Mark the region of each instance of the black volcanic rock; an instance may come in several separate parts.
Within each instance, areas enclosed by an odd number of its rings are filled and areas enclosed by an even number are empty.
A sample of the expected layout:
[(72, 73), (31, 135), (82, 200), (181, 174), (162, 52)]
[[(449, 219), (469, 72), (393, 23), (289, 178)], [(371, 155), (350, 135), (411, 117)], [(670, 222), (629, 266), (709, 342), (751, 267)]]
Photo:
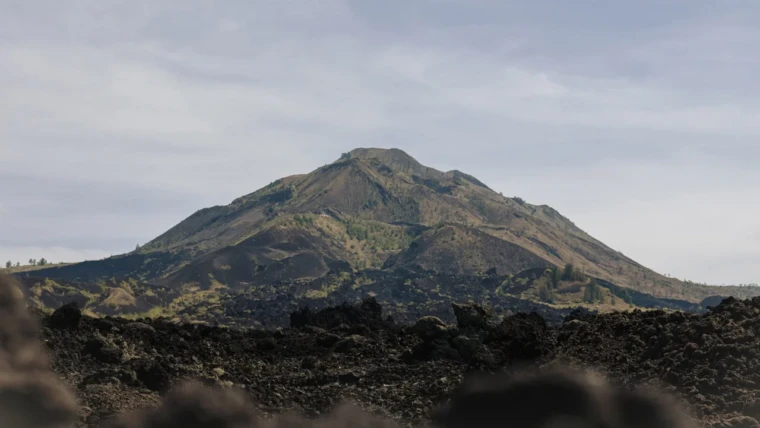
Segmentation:
[(114, 364), (122, 362), (123, 356), (123, 351), (117, 347), (110, 344), (105, 340), (99, 337), (95, 337), (95, 338), (88, 340), (83, 349), (83, 353), (91, 355), (96, 359), (104, 363), (110, 363)]
[(146, 359), (132, 361), (131, 366), (134, 370), (137, 378), (144, 386), (152, 391), (163, 393), (167, 391), (171, 385), (171, 375), (157, 362)]
[(375, 298), (367, 298), (359, 305), (351, 305), (347, 303), (337, 307), (330, 307), (314, 313), (307, 307), (290, 314), (290, 324), (292, 328), (298, 328), (306, 326), (313, 326), (328, 329), (332, 329), (342, 325), (362, 325), (374, 329), (387, 327), (387, 323), (382, 317), (382, 308)]
[(416, 334), (425, 342), (431, 342), (435, 340), (444, 338), (448, 335), (449, 331), (445, 323), (437, 317), (430, 316), (426, 316), (417, 321), (417, 323), (413, 326), (412, 331)]
[(334, 347), (334, 351), (338, 353), (345, 353), (350, 351), (358, 347), (363, 344), (365, 340), (362, 336), (356, 335), (352, 335), (348, 337), (337, 342)]
[(724, 296), (721, 296), (717, 295), (715, 296), (711, 296), (704, 299), (702, 301), (700, 304), (703, 308), (710, 308), (715, 307), (719, 305), (728, 297)]
[(487, 328), (493, 316), (491, 309), (475, 304), (469, 304), (465, 305), (454, 303), (452, 305), (459, 328)]
[[(92, 410), (87, 427), (138, 404), (149, 405), (159, 395), (182, 380), (197, 380), (222, 387), (239, 386), (264, 409), (270, 412), (298, 407), (310, 415), (324, 414), (342, 399), (352, 399), (368, 407), (380, 408), (407, 424), (428, 423), (436, 404), (444, 402), (455, 387), (472, 371), (513, 371), (516, 367), (537, 368), (558, 363), (597, 369), (607, 374), (613, 382), (629, 388), (656, 383), (685, 402), (706, 427), (751, 426), (760, 408), (760, 334), (756, 331), (760, 321), (760, 299), (744, 300), (728, 299), (708, 313), (699, 315), (660, 311), (639, 311), (582, 315), (557, 326), (548, 325), (538, 313), (516, 313), (497, 324), (477, 323), (460, 328), (429, 317), (412, 326), (377, 328), (365, 337), (349, 333), (354, 324), (336, 325), (335, 333), (315, 326), (280, 331), (243, 330), (192, 325), (174, 325), (161, 321), (141, 320), (152, 329), (139, 328), (140, 334), (129, 331), (126, 320), (82, 318), (78, 329), (43, 329), (56, 372), (77, 388), (81, 402)], [(124, 350), (123, 363), (116, 365), (108, 354), (94, 357), (112, 346)], [(325, 313), (342, 313), (346, 309), (341, 305)]]
[(505, 318), (499, 326), (495, 328), (492, 337), (492, 341), (503, 343), (507, 346), (500, 346), (501, 350), (506, 348), (506, 355), (511, 364), (530, 362), (537, 360), (550, 354), (554, 345), (548, 326), (542, 317), (535, 313), (526, 314), (521, 313)]
[(78, 304), (75, 301), (62, 306), (53, 312), (49, 319), (49, 325), (54, 328), (65, 329), (74, 329), (78, 327), (82, 317), (82, 314)]

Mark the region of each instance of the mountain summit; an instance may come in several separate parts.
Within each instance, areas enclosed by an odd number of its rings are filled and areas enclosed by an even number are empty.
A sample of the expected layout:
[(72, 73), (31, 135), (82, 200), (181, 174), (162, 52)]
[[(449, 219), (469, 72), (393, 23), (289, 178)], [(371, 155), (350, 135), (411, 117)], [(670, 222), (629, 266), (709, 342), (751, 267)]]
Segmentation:
[[(292, 292), (304, 296), (328, 295), (339, 285), (326, 285), (321, 278), (339, 273), (410, 271), (469, 277), (501, 276), (503, 284), (512, 284), (512, 276), (534, 271), (526, 280), (536, 280), (546, 269), (572, 267), (577, 271), (613, 286), (656, 297), (695, 302), (719, 293), (712, 287), (684, 283), (655, 273), (595, 239), (549, 206), (529, 204), (521, 199), (505, 197), (472, 176), (458, 171), (444, 172), (425, 166), (400, 149), (359, 148), (342, 155), (337, 161), (306, 174), (282, 178), (257, 191), (235, 199), (232, 203), (200, 210), (133, 253), (104, 260), (39, 271), (40, 276), (92, 283), (125, 278), (181, 294), (188, 290), (268, 290), (275, 294), (283, 284), (319, 283), (319, 290), (293, 285)], [(117, 292), (111, 301), (140, 301), (129, 288)], [(562, 292), (577, 293), (578, 283)], [(360, 286), (353, 282), (346, 290), (358, 290)]]
[[(596, 260), (626, 262), (619, 254), (606, 248), (549, 207), (530, 205), (519, 199), (504, 198), (473, 177), (458, 171), (443, 172), (425, 166), (401, 150), (364, 148), (345, 153), (335, 162), (310, 173), (281, 179), (258, 191), (237, 199), (230, 205), (201, 210), (149, 243), (142, 249), (143, 253), (166, 251), (187, 253), (192, 259), (227, 258), (233, 254), (252, 263), (260, 274), (240, 280), (257, 282), (256, 276), (270, 277), (274, 265), (289, 263), (288, 279), (324, 274), (335, 262), (346, 262), (358, 268), (384, 268), (416, 265), (429, 270), (458, 274), (475, 274), (494, 269), (501, 274), (517, 273), (521, 269), (559, 265), (572, 261), (592, 274), (613, 278), (612, 274), (584, 257), (578, 257), (579, 250), (598, 253)], [(444, 225), (452, 235), (445, 243), (436, 238)], [(447, 262), (458, 253), (457, 263)], [(418, 251), (407, 251), (412, 244)], [(306, 264), (311, 267), (306, 270), (300, 269)]]
[(419, 173), (423, 173), (427, 168), (422, 165), (415, 159), (402, 150), (398, 149), (359, 148), (341, 156), (341, 160), (358, 159), (366, 161), (377, 160), (390, 168), (395, 170), (406, 171), (413, 171)]

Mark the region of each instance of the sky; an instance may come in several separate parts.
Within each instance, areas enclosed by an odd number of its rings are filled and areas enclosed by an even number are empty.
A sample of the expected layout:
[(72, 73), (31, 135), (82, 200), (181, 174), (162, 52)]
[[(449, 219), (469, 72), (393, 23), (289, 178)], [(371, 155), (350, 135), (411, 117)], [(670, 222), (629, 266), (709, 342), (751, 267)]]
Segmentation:
[(95, 259), (129, 251), (153, 238), (200, 208), (228, 203), (283, 176), (312, 171), (356, 147), (398, 147), (432, 168), (465, 170), (506, 195), (554, 207), (590, 234), (648, 267), (679, 278), (715, 284), (760, 283), (760, 34), (760, 3), (749, 0), (531, 0), (227, 0), (0, 0), (0, 260), (24, 261), (42, 257), (54, 262)]

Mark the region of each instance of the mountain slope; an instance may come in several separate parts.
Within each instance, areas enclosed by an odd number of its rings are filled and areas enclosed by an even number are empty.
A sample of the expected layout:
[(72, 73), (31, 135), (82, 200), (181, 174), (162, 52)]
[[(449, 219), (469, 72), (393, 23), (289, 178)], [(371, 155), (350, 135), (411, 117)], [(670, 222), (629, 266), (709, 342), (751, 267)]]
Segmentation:
[(551, 207), (532, 205), (518, 198), (504, 197), (470, 175), (457, 171), (442, 172), (423, 165), (400, 149), (362, 149), (343, 154), (337, 161), (307, 174), (283, 178), (230, 204), (200, 210), (133, 253), (105, 260), (39, 271), (35, 275), (83, 281), (101, 281), (114, 277), (136, 278), (150, 284), (179, 289), (190, 284), (205, 289), (221, 286), (235, 288), (276, 284), (285, 281), (311, 281), (335, 270), (417, 268), (460, 275), (474, 275), (493, 269), (500, 275), (516, 274), (522, 270), (572, 264), (585, 273), (618, 286), (664, 298), (698, 302), (707, 297), (729, 291), (742, 298), (758, 290), (715, 288), (684, 283), (655, 273), (593, 238)]
[(552, 266), (549, 262), (515, 244), (497, 238), (479, 230), (456, 225), (448, 225), (427, 231), (412, 243), (409, 248), (388, 259), (384, 267), (391, 268), (419, 266), (424, 269), (450, 274), (481, 275), (489, 271), (501, 275), (519, 272), (534, 268), (548, 268)]

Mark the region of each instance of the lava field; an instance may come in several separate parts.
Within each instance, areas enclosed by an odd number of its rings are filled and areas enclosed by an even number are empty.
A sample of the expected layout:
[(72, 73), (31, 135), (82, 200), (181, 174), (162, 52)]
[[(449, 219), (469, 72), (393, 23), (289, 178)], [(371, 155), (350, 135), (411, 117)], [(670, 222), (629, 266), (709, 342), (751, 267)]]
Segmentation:
[[(77, 396), (76, 417), (78, 426), (172, 426), (156, 422), (176, 414), (158, 409), (143, 418), (155, 420), (152, 425), (117, 425), (117, 417), (141, 409), (189, 402), (194, 409), (220, 400), (238, 404), (221, 412), (239, 423), (213, 426), (254, 426), (246, 422), (254, 413), (265, 419), (279, 414), (300, 415), (316, 421), (344, 402), (355, 403), (365, 414), (379, 417), (377, 424), (334, 424), (338, 426), (427, 426), (443, 408), (451, 412), (439, 426), (454, 426), (465, 399), (456, 400), (458, 390), (487, 374), (517, 379), (526, 371), (546, 373), (545, 382), (558, 367), (591, 370), (606, 378), (619, 391), (658, 390), (673, 398), (697, 423), (707, 427), (757, 427), (760, 416), (760, 339), (760, 299), (742, 301), (728, 299), (704, 315), (657, 311), (598, 314), (572, 313), (560, 326), (550, 326), (537, 314), (515, 314), (495, 324), (488, 309), (475, 305), (452, 305), (458, 324), (449, 326), (436, 317), (424, 317), (412, 325), (398, 325), (383, 317), (381, 306), (370, 299), (356, 306), (345, 305), (314, 312), (305, 309), (291, 314), (291, 328), (268, 331), (234, 329), (201, 325), (177, 325), (158, 319), (87, 318), (72, 304), (41, 318), (42, 336), (54, 373)], [(530, 402), (544, 413), (571, 406), (578, 411), (586, 406), (577, 393), (553, 394)], [(0, 342), (10, 363), (0, 363), (0, 378), (19, 369), (21, 363), (12, 358), (15, 332), (0, 326)], [(689, 426), (668, 415), (665, 425), (642, 420), (616, 425), (562, 425), (558, 426)], [(206, 387), (207, 400), (180, 387), (189, 382)], [(506, 397), (497, 409), (501, 412), (525, 410)], [(3, 412), (3, 401), (14, 382), (0, 382), (0, 416)], [(474, 409), (466, 406), (463, 417), (472, 421)], [(64, 398), (47, 405), (71, 406)], [(42, 361), (28, 370), (43, 373)], [(512, 422), (509, 426), (545, 426)], [(502, 421), (511, 421), (505, 412)]]

